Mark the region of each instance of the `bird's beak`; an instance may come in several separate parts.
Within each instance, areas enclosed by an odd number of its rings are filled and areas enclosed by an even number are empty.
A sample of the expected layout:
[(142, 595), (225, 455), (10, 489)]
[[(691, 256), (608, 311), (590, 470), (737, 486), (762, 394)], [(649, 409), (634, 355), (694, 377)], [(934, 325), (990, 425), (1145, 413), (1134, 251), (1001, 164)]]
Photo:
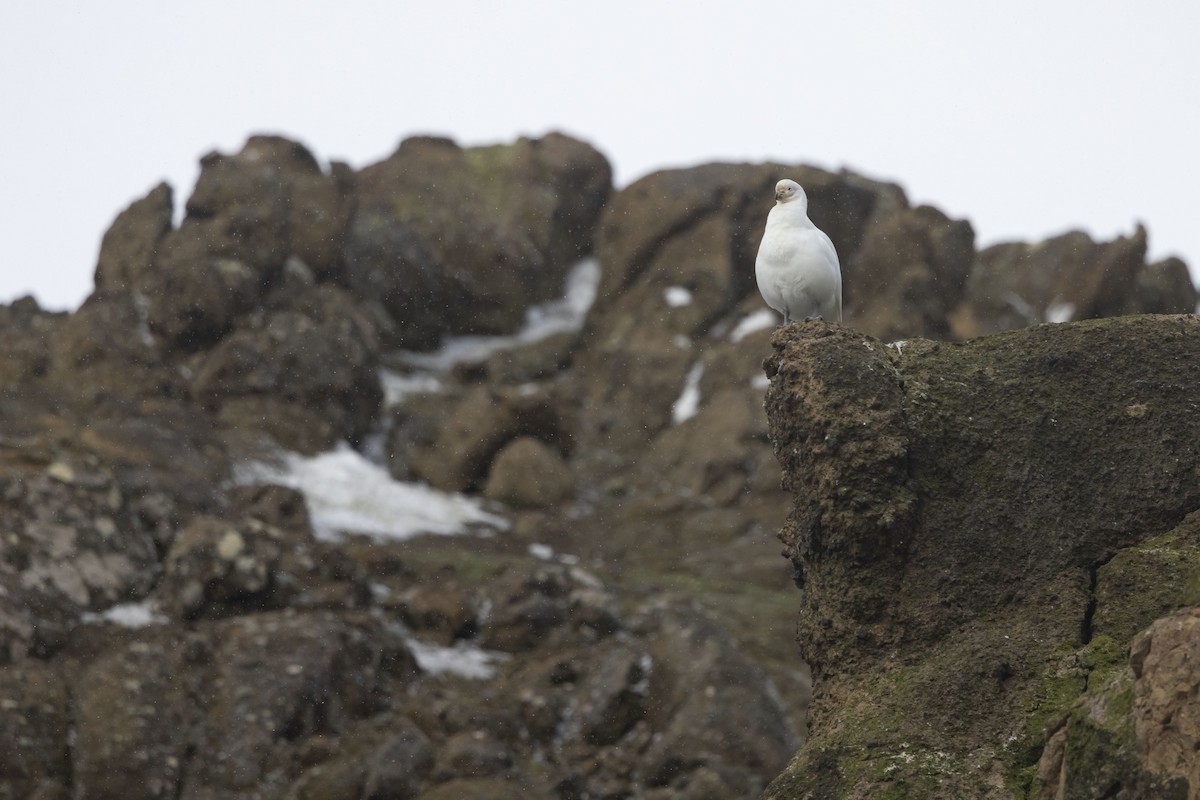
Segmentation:
[(781, 192), (776, 191), (778, 192), (775, 193), (775, 198), (778, 203), (781, 199)]

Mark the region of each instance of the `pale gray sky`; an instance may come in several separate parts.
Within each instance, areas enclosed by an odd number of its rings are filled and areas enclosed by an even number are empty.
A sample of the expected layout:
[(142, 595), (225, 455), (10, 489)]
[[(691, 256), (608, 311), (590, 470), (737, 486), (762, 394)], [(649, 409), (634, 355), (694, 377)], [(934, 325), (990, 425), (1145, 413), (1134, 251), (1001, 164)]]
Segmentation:
[(1191, 189), (1200, 179), (1200, 3), (1075, 0), (978, 4), (951, 0), (906, 4), (883, 0), (849, 3), (622, 0), (585, 4), (531, 0), (447, 3), (255, 0), (5, 3), (0, 13), (0, 148), (5, 162), (0, 197), (0, 303), (32, 291), (49, 308), (75, 307), (89, 292), (100, 237), (117, 212), (164, 178), (174, 185), (178, 204), (190, 193), (200, 155), (212, 149), (236, 151), (251, 132), (276, 132), (301, 140), (319, 156), (361, 166), (385, 157), (406, 134), (443, 133), (470, 145), (559, 130), (584, 138), (606, 153), (622, 186), (654, 169), (717, 160), (806, 162), (898, 181), (913, 199), (972, 220), (981, 244), (1010, 239), (1034, 240), (1078, 226), (1103, 239), (1148, 224), (1152, 257), (1179, 254), (1200, 274), (1200, 208)]

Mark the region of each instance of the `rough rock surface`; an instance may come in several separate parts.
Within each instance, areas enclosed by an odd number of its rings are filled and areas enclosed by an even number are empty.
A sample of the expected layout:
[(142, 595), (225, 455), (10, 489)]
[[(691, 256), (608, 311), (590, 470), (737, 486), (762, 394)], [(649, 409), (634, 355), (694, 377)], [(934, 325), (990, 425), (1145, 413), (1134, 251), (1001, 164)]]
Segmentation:
[(379, 302), (396, 323), (398, 339), (411, 348), (432, 346), (446, 333), (509, 333), (521, 323), (525, 305), (557, 296), (568, 267), (592, 249), (592, 227), (611, 190), (611, 170), (604, 157), (586, 144), (557, 133), (538, 139), (521, 139), (516, 144), (463, 149), (448, 139), (421, 136), (405, 140), (391, 157), (357, 174), (356, 206), (345, 243), (346, 278), (351, 289), (365, 300)]
[[(655, 173), (612, 195), (605, 159), (581, 141), (556, 134), (494, 147), (462, 148), (444, 139), (414, 138), (383, 162), (355, 172), (280, 136), (253, 136), (238, 154), (211, 154), (175, 228), (170, 187), (158, 186), (119, 215), (102, 242), (94, 294), (73, 314), (48, 314), (27, 298), (0, 312), (0, 798), (176, 797), (184, 800), (635, 797), (686, 800), (757, 796), (805, 742), (811, 675), (795, 646), (795, 607), (802, 604), (801, 647), (819, 677), (812, 741), (771, 790), (773, 796), (1185, 796), (1192, 741), (1163, 721), (1187, 721), (1189, 623), (1168, 615), (1197, 605), (1197, 502), (1194, 318), (1137, 318), (1032, 329), (960, 345), (869, 338), (954, 337), (1026, 323), (1013, 309), (1093, 315), (1193, 309), (1197, 297), (1181, 261), (1144, 265), (1144, 236), (1098, 244), (1075, 236), (975, 253), (970, 225), (908, 202), (899, 186), (806, 166), (721, 164)], [(396, 477), (466, 493), (503, 524), (407, 539), (332, 530), (322, 496), (361, 489), (329, 480), (301, 491), (247, 481), (246, 460), (288, 465), (347, 439)], [(753, 261), (775, 180), (799, 178), (843, 259), (849, 329), (799, 325), (776, 333), (771, 383), (760, 370), (775, 325), (753, 286)], [(558, 323), (592, 293), (572, 275), (569, 302), (530, 308), (559, 295), (568, 266), (586, 254), (599, 256), (598, 296), (582, 327), (560, 324), (543, 340), (524, 331), (449, 366), (455, 348), (420, 354), (448, 334), (513, 331), (525, 321)], [(772, 537), (781, 527), (804, 593), (798, 599)], [(371, 495), (349, 510), (378, 513)]]
[(1145, 316), (1028, 329), (952, 346), (919, 340), (892, 347), (850, 330), (811, 323), (782, 330), (772, 339), (776, 352), (765, 365), (773, 381), (766, 400), (772, 439), (795, 503), (781, 535), (803, 594), (798, 637), (817, 678), (810, 742), (766, 796), (869, 796), (885, 787), (933, 796), (1005, 796), (1028, 788), (1047, 716), (1078, 695), (1087, 684), (1088, 665), (1063, 668), (1072, 651), (1093, 643), (1097, 570), (1117, 553), (1172, 529), (1200, 504), (1200, 419), (1190, 410), (1200, 379), (1192, 365), (1200, 353), (1200, 324), (1191, 316)]

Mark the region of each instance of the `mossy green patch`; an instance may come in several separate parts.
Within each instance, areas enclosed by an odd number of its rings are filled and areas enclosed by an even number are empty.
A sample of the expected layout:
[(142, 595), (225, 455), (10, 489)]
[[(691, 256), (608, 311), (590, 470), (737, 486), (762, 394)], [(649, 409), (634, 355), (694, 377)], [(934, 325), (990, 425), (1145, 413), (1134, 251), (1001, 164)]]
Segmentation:
[(1191, 514), (1174, 529), (1134, 547), (1121, 550), (1097, 572), (1096, 605), (1093, 627), (1097, 634), (1106, 634), (1118, 641), (1126, 641), (1158, 618), (1184, 607), (1200, 605), (1200, 514)]

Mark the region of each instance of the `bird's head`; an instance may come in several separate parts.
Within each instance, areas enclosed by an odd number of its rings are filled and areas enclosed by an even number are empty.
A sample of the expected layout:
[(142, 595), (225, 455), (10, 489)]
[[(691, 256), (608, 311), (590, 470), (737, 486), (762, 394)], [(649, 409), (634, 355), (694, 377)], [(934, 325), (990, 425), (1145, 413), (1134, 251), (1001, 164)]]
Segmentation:
[(779, 181), (776, 185), (775, 190), (775, 198), (778, 203), (787, 203), (798, 197), (803, 198), (805, 197), (804, 193), (799, 184), (792, 180), (788, 179), (784, 179)]

